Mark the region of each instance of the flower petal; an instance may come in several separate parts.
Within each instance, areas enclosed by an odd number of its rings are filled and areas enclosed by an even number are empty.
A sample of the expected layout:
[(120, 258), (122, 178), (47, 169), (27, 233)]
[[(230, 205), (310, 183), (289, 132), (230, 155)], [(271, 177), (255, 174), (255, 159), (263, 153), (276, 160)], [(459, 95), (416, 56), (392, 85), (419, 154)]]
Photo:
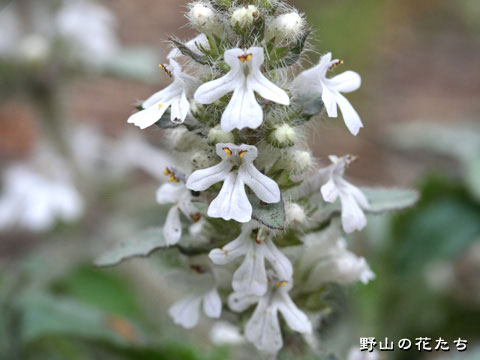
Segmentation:
[(337, 106), (337, 96), (341, 96), (340, 94), (329, 88), (328, 87), (325, 83), (323, 83), (322, 92), (322, 100), (325, 106), (326, 111), (328, 116), (332, 118), (334, 118), (338, 117)]
[(207, 293), (203, 298), (203, 310), (206, 315), (210, 318), (219, 318), (221, 314), (222, 310), (222, 302), (217, 290), (218, 289), (213, 289)]
[(188, 114), (190, 110), (190, 104), (186, 96), (186, 92), (184, 90), (181, 95), (182, 96), (177, 97), (172, 101), (171, 108), (171, 121), (177, 123), (183, 123)]
[(279, 187), (277, 183), (256, 169), (256, 167), (251, 163), (245, 163), (240, 166), (239, 172), (239, 177), (241, 177), (243, 182), (251, 188), (258, 198), (267, 203), (276, 203), (280, 201), (281, 195)]
[(339, 191), (335, 182), (332, 178), (329, 181), (321, 187), (321, 192), (324, 200), (331, 203), (335, 202), (339, 195)]
[(169, 310), (169, 314), (172, 318), (175, 324), (181, 325), (185, 328), (190, 329), (196, 326), (198, 322), (199, 318), (201, 300), (201, 297), (191, 296), (174, 303)]
[(163, 234), (165, 238), (167, 246), (173, 245), (177, 243), (180, 239), (182, 234), (182, 225), (181, 225), (179, 209), (177, 205), (171, 207), (168, 213), (163, 229)]
[(217, 265), (222, 265), (226, 264), (243, 255), (245, 255), (250, 247), (251, 240), (242, 233), (239, 237), (229, 243), (221, 249), (216, 249), (212, 250), (209, 254), (210, 259)]
[(359, 188), (348, 182), (342, 178), (341, 178), (337, 180), (341, 185), (344, 189), (341, 191), (347, 192), (353, 196), (353, 197), (362, 209), (366, 210), (370, 208), (370, 205), (366, 196), (365, 195)]
[(290, 100), (288, 94), (283, 90), (265, 77), (260, 71), (260, 68), (248, 75), (247, 82), (249, 83), (249, 87), (255, 91), (263, 98), (286, 106), (290, 105)]
[(285, 293), (280, 295), (281, 299), (276, 302), (278, 309), (282, 314), (286, 322), (291, 329), (298, 332), (303, 333), (308, 333), (308, 334), (312, 332), (312, 325), (307, 316), (296, 306), (287, 293)]
[(338, 93), (336, 100), (341, 111), (346, 125), (349, 130), (353, 135), (357, 135), (359, 131), (363, 126), (360, 117), (348, 100), (342, 95)]
[(347, 233), (351, 233), (357, 230), (362, 230), (366, 226), (367, 222), (366, 216), (358, 204), (353, 196), (349, 194), (340, 193), (341, 200), (342, 204), (342, 215), (341, 213), (343, 229)]
[(243, 262), (239, 268), (235, 272), (233, 276), (232, 286), (235, 291), (261, 296), (267, 292), (268, 282), (265, 266), (264, 257), (264, 245), (262, 244), (258, 245), (252, 241), (246, 254)]
[(144, 129), (156, 123), (163, 115), (170, 105), (170, 102), (165, 102), (161, 106), (155, 105), (151, 106), (144, 110), (138, 112), (130, 116), (127, 122), (135, 125), (142, 129)]
[(198, 191), (203, 191), (205, 190), (214, 184), (223, 180), (228, 176), (232, 167), (231, 162), (223, 161), (218, 164), (212, 167), (206, 169), (198, 170), (192, 173), (189, 177), (186, 183), (186, 187), (191, 190)]
[(156, 193), (156, 199), (159, 204), (177, 203), (181, 198), (183, 194), (186, 190), (183, 185), (171, 183), (170, 182), (161, 185), (158, 189)]
[(228, 298), (228, 304), (230, 309), (236, 312), (242, 312), (249, 308), (252, 305), (258, 302), (259, 301), (259, 297), (255, 295), (251, 294), (235, 292), (232, 292)]
[(293, 269), (292, 265), (290, 261), (275, 245), (273, 241), (269, 237), (264, 243), (266, 247), (265, 256), (274, 270), (278, 276), (282, 281), (289, 281), (292, 277), (293, 273)]
[(246, 127), (254, 129), (258, 128), (261, 124), (263, 120), (263, 111), (261, 107), (257, 102), (253, 89), (249, 86), (248, 82), (242, 82), (237, 85), (230, 101), (221, 118), (221, 127), (224, 132), (229, 132), (234, 129), (238, 129), (240, 130)]
[(361, 78), (359, 74), (353, 71), (346, 71), (329, 79), (325, 80), (329, 87), (339, 92), (344, 92), (348, 93), (357, 90), (361, 85)]
[(263, 298), (257, 306), (252, 316), (247, 323), (245, 327), (245, 336), (249, 342), (253, 343), (258, 350), (264, 351), (270, 353), (276, 353), (283, 347), (283, 341), (277, 314), (277, 308), (269, 306)]
[(208, 209), (208, 216), (216, 218), (222, 218), (226, 220), (230, 220), (232, 219), (242, 223), (248, 222), (251, 220), (252, 208), (245, 191), (244, 184), (241, 176), (237, 176), (236, 172), (231, 172), (225, 179), (221, 190), (217, 197), (212, 201)]

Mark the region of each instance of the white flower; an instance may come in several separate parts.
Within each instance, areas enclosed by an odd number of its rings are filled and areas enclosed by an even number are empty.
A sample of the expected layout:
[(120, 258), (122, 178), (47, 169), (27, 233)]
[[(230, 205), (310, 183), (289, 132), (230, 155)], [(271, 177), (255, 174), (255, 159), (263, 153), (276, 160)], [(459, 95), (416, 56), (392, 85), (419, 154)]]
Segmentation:
[(357, 90), (361, 84), (361, 79), (360, 75), (352, 71), (346, 71), (330, 79), (326, 77), (328, 70), (343, 62), (336, 60), (331, 60), (332, 55), (329, 53), (322, 57), (318, 65), (301, 73), (294, 81), (291, 86), (301, 95), (314, 91), (321, 93), (326, 110), (329, 117), (337, 117), (337, 104), (343, 115), (345, 123), (349, 130), (353, 135), (357, 135), (360, 129), (363, 125), (358, 114), (346, 98), (341, 93), (347, 93)]
[(176, 324), (183, 326), (185, 328), (190, 329), (196, 326), (198, 322), (200, 313), (200, 307), (203, 302), (203, 313), (210, 318), (219, 318), (222, 310), (222, 302), (220, 297), (216, 288), (214, 288), (203, 294), (199, 295), (192, 295), (180, 300), (174, 304), (172, 306), (169, 310), (169, 314)]
[(257, 147), (243, 144), (238, 146), (230, 143), (220, 143), (216, 145), (216, 151), (222, 160), (219, 164), (206, 169), (198, 170), (191, 174), (186, 183), (187, 188), (196, 191), (201, 191), (205, 190), (214, 184), (223, 181), (223, 185), (221, 190), (217, 197), (212, 201), (208, 209), (208, 216), (228, 220), (233, 219), (239, 222), (245, 223), (251, 221), (252, 211), (252, 207), (248, 199), (245, 189), (245, 185), (249, 186), (252, 191), (257, 195), (259, 199), (267, 203), (276, 203), (280, 201), (280, 189), (276, 183), (256, 169), (253, 162), (257, 157)]
[(246, 324), (244, 333), (247, 340), (255, 345), (257, 349), (272, 354), (276, 353), (282, 348), (283, 344), (282, 336), (278, 316), (278, 311), (282, 314), (285, 321), (291, 329), (299, 333), (308, 334), (312, 333), (312, 325), (308, 318), (293, 302), (288, 293), (294, 285), (290, 282), (276, 281), (274, 277), (270, 277), (271, 279), (268, 291), (264, 296), (260, 297), (237, 292), (230, 295), (228, 301), (229, 306), (233, 311), (242, 312), (254, 303), (258, 303), (252, 316)]
[(200, 219), (199, 213), (191, 202), (192, 198), (191, 192), (185, 186), (185, 184), (177, 179), (174, 173), (167, 168), (165, 173), (170, 176), (172, 182), (163, 184), (157, 191), (156, 196), (157, 202), (160, 204), (173, 204), (169, 211), (163, 228), (163, 232), (167, 246), (174, 245), (180, 240), (182, 233), (182, 226), (180, 218), (180, 211), (194, 222), (198, 222)]
[(202, 104), (211, 104), (225, 95), (233, 91), (233, 95), (222, 116), (221, 122), (222, 130), (228, 132), (236, 128), (241, 129), (246, 127), (254, 129), (258, 128), (263, 122), (263, 112), (262, 107), (258, 104), (255, 96), (255, 92), (265, 99), (284, 105), (289, 105), (290, 101), (286, 92), (281, 89), (269, 80), (261, 73), (260, 69), (264, 61), (264, 52), (263, 48), (257, 47), (253, 47), (245, 51), (241, 49), (235, 49), (227, 50), (224, 55), (225, 62), (230, 66), (230, 71), (224, 76), (218, 79), (205, 83), (199, 87), (194, 96), (195, 100)]
[(261, 229), (252, 239), (252, 227), (250, 223), (243, 226), (241, 234), (234, 240), (222, 248), (212, 250), (209, 255), (210, 259), (217, 265), (223, 265), (231, 262), (239, 257), (244, 256), (244, 260), (233, 276), (232, 286), (235, 291), (238, 292), (260, 296), (264, 295), (267, 291), (268, 284), (267, 273), (265, 266), (265, 258), (275, 271), (275, 275), (283, 281), (291, 281), (293, 270), (290, 260), (277, 248), (272, 240), (270, 235), (261, 234)]
[[(209, 43), (208, 39), (206, 35), (202, 33), (198, 35), (194, 38), (186, 43), (185, 44), (186, 47), (194, 53), (198, 55), (202, 55), (204, 54), (200, 51), (199, 47), (204, 47), (205, 49), (209, 49)], [(169, 53), (167, 57), (168, 60), (173, 59), (183, 54), (181, 52), (178, 48), (173, 48)]]
[(15, 226), (23, 227), (31, 231), (45, 231), (53, 227), (58, 219), (69, 222), (73, 221), (79, 218), (83, 212), (84, 206), (83, 200), (77, 190), (72, 183), (62, 176), (45, 176), (22, 164), (17, 164), (7, 169), (4, 174), (3, 192), (0, 198), (0, 228), (3, 229)]
[(341, 158), (331, 155), (329, 158), (333, 164), (326, 169), (329, 174), (329, 180), (321, 188), (322, 195), (325, 201), (333, 203), (340, 196), (342, 211), (342, 222), (345, 233), (350, 233), (354, 231), (363, 229), (367, 225), (367, 220), (363, 210), (368, 210), (370, 207), (367, 198), (358, 188), (346, 181), (343, 177), (346, 168), (355, 158), (351, 156), (345, 156)]
[(188, 98), (197, 86), (197, 80), (191, 76), (182, 72), (180, 65), (174, 60), (170, 58), (170, 67), (163, 66), (167, 73), (173, 77), (173, 82), (166, 88), (154, 94), (142, 104), (143, 110), (134, 114), (128, 119), (128, 123), (132, 123), (142, 129), (144, 129), (156, 123), (163, 115), (168, 108), (170, 108), (171, 116), (171, 121), (177, 123), (183, 123), (190, 110), (190, 103)]
[(316, 263), (311, 270), (309, 275), (305, 283), (306, 288), (316, 289), (323, 284), (329, 282), (334, 282), (346, 285), (359, 281), (365, 284), (374, 279), (375, 275), (372, 271), (364, 258), (356, 255), (348, 250), (345, 239), (341, 238), (334, 240), (328, 239), (325, 244), (326, 238), (321, 238), (307, 237), (305, 240), (305, 245), (311, 252), (315, 251), (317, 255)]

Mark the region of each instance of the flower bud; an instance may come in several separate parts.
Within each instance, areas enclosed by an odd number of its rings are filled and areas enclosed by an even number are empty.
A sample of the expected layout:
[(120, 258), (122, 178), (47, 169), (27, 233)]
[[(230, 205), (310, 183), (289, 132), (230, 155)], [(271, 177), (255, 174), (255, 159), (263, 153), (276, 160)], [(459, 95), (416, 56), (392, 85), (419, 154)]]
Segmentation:
[(311, 168), (313, 162), (312, 159), (312, 155), (307, 151), (299, 150), (295, 150), (289, 154), (290, 160), (293, 170), (293, 172), (299, 174), (299, 173), (303, 173), (307, 171)]
[(268, 138), (270, 143), (275, 146), (282, 148), (285, 147), (292, 146), (297, 138), (297, 134), (294, 128), (287, 124), (283, 124), (276, 127), (270, 134)]
[(216, 14), (214, 10), (209, 4), (198, 2), (191, 7), (189, 12), (187, 16), (190, 22), (195, 29), (200, 32), (208, 34), (211, 33), (218, 33), (219, 27), (219, 23)]
[(281, 15), (274, 19), (268, 28), (266, 37), (269, 39), (275, 38), (276, 42), (289, 41), (296, 39), (300, 36), (303, 30), (305, 23), (304, 19), (296, 12), (291, 12), (286, 14)]
[(217, 162), (216, 160), (216, 156), (214, 156), (213, 152), (205, 151), (201, 150), (196, 152), (191, 156), (191, 162), (195, 170), (196, 169), (202, 169), (207, 168), (213, 166)]
[(252, 26), (254, 22), (259, 16), (259, 12), (257, 8), (253, 5), (249, 5), (248, 7), (243, 7), (239, 8), (233, 12), (231, 19), (231, 24), (232, 28), (237, 29), (247, 29)]
[(286, 203), (285, 205), (286, 221), (287, 226), (297, 225), (305, 223), (305, 222), (307, 218), (306, 214), (304, 210), (301, 206), (296, 203)]
[(208, 136), (209, 143), (213, 144), (222, 143), (234, 143), (235, 141), (234, 135), (230, 132), (226, 132), (222, 131), (220, 125), (217, 125), (217, 126), (213, 128), (209, 131)]
[(193, 133), (188, 131), (184, 126), (180, 126), (175, 128), (166, 130), (166, 138), (172, 147), (176, 150), (182, 152), (188, 151), (192, 146), (196, 146), (196, 144), (201, 145), (201, 138)]

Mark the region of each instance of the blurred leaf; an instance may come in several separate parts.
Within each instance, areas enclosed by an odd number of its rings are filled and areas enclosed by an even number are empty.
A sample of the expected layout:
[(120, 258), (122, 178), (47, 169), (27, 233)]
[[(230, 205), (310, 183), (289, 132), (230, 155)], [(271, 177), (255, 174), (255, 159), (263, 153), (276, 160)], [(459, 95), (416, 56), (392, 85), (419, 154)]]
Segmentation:
[(416, 207), (399, 215), (394, 221), (394, 237), (397, 244), (395, 254), (397, 264), (402, 272), (418, 271), (418, 269), (434, 259), (452, 259), (458, 255), (473, 241), (480, 236), (480, 205), (472, 200), (464, 187), (436, 178), (431, 178), (422, 185), (422, 198)]
[(162, 228), (153, 228), (140, 233), (138, 236), (132, 237), (126, 241), (120, 244), (108, 253), (105, 254), (95, 261), (95, 265), (99, 267), (105, 267), (117, 265), (124, 261), (134, 257), (147, 257), (154, 251), (160, 248), (166, 248), (166, 243), (163, 234)]
[(248, 197), (253, 208), (252, 217), (254, 219), (266, 226), (273, 229), (283, 230), (284, 228), (286, 218), (284, 204), (282, 197), (279, 203), (269, 204), (263, 202), (253, 195)]
[(377, 214), (400, 210), (413, 206), (419, 199), (419, 194), (416, 190), (400, 189), (362, 188), (362, 190), (368, 199), (370, 204), (370, 210), (366, 211), (369, 213)]
[(75, 270), (54, 284), (54, 289), (64, 295), (68, 295), (88, 304), (93, 305), (102, 310), (124, 316), (135, 317), (139, 317), (139, 310), (134, 292), (125, 279), (121, 278), (114, 273), (104, 270), (99, 270), (90, 266), (86, 267), (81, 267)]
[(71, 299), (51, 296), (46, 294), (34, 292), (28, 292), (21, 297), (16, 305), (17, 309), (21, 314), (20, 335), (22, 343), (28, 343), (42, 337), (55, 335), (74, 336), (92, 340), (101, 340), (117, 344), (137, 343), (140, 339), (141, 335), (137, 327), (125, 318), (108, 314), (93, 307)]
[(480, 150), (476, 155), (471, 157), (466, 163), (466, 183), (476, 200), (480, 202)]

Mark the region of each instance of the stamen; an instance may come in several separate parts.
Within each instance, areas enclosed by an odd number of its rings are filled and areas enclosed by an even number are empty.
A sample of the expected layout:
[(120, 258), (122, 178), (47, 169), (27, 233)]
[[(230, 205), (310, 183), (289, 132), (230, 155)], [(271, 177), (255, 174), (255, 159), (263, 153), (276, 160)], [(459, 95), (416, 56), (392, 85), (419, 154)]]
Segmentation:
[(201, 218), (201, 214), (199, 213), (193, 213), (195, 214), (191, 214), (190, 217), (192, 221), (192, 222), (197, 223)]
[(172, 72), (169, 70), (168, 69), (165, 65), (161, 64), (159, 64), (160, 69), (162, 69), (169, 77), (173, 77)]
[(346, 154), (346, 165), (348, 166), (350, 165), (357, 160), (358, 160), (359, 157), (355, 155), (348, 154), (347, 156)]
[(167, 167), (166, 169), (165, 167), (164, 174), (166, 176), (168, 176), (172, 174), (171, 170)]
[(243, 156), (249, 151), (247, 150), (241, 150), (239, 153), (239, 157), (241, 158), (245, 157)]
[(158, 104), (158, 109), (161, 110), (164, 105), (162, 104)]
[(246, 54), (244, 55), (238, 56), (238, 58), (243, 64), (245, 61), (250, 62), (252, 59), (253, 55), (251, 54)]
[(225, 147), (221, 150), (225, 151), (225, 152), (227, 155), (227, 157), (231, 157), (232, 155), (232, 150), (227, 147)]
[(343, 65), (344, 63), (344, 61), (342, 60), (338, 60), (333, 63), (331, 65), (329, 69), (331, 70), (340, 65)]
[(277, 282), (275, 285), (275, 286), (277, 289), (284, 286), (288, 284), (288, 281), (279, 281), (281, 282)]

